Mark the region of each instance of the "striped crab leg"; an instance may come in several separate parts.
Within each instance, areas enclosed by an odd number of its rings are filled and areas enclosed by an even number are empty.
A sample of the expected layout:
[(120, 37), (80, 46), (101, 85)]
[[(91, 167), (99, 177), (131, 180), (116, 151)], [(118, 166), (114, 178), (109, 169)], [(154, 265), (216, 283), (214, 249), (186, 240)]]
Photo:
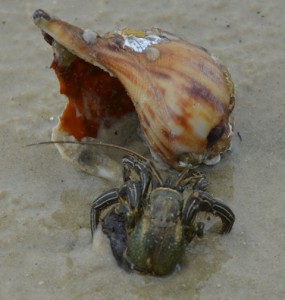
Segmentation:
[(235, 216), (232, 210), (225, 204), (219, 200), (216, 199), (207, 192), (199, 191), (195, 191), (186, 201), (182, 214), (182, 223), (186, 225), (193, 224), (197, 213), (202, 212), (207, 212), (212, 214), (220, 218), (222, 222), (222, 227), (220, 232), (221, 234), (228, 233), (231, 231), (233, 225), (235, 220)]

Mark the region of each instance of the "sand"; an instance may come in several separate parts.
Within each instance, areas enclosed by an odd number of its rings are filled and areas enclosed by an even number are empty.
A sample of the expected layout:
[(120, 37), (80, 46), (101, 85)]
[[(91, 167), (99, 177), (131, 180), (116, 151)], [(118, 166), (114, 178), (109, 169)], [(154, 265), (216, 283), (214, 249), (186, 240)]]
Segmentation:
[[(0, 14), (0, 82), (1, 98), (0, 121), (1, 152), (0, 163), (0, 300), (21, 299), (241, 299), (284, 299), (285, 291), (284, 251), (285, 231), (284, 207), (285, 189), (284, 178), (285, 170), (284, 33), (284, 23), (285, 5), (283, 0), (199, 1), (132, 1), (128, 0), (92, 1), (34, 1), (2, 0)], [(210, 181), (210, 192), (222, 199), (232, 208), (236, 215), (236, 222), (232, 232), (224, 237), (209, 231), (202, 240), (196, 240), (189, 246), (180, 270), (165, 278), (128, 273), (118, 267), (111, 253), (108, 241), (99, 230), (92, 245), (89, 226), (89, 210), (93, 199), (104, 191), (114, 186), (112, 182), (80, 172), (62, 158), (54, 146), (25, 147), (26, 144), (50, 140), (51, 133), (66, 102), (65, 98), (58, 93), (58, 83), (53, 71), (49, 69), (52, 58), (51, 50), (32, 21), (32, 13), (39, 8), (77, 25), (95, 30), (102, 33), (122, 27), (147, 28), (156, 26), (178, 34), (189, 41), (203, 46), (219, 57), (229, 68), (236, 86), (235, 131), (240, 133), (242, 140), (235, 136), (231, 153), (226, 154), (217, 166), (203, 168)]]

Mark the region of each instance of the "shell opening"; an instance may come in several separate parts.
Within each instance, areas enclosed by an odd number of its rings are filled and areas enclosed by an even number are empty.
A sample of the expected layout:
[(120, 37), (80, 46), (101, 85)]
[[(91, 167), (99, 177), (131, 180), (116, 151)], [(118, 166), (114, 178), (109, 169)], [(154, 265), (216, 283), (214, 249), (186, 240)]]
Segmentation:
[(100, 68), (91, 64), (72, 54), (65, 48), (58, 43), (45, 33), (44, 36), (47, 41), (53, 45), (54, 53), (54, 59), (51, 66), (54, 70), (60, 83), (60, 93), (66, 95), (69, 101), (65, 109), (60, 118), (59, 129), (73, 136), (78, 140), (80, 140), (85, 137), (90, 137), (97, 138), (100, 128), (110, 128), (115, 122), (131, 112), (135, 111), (134, 106), (125, 89), (119, 80)]
[(218, 142), (220, 138), (221, 138), (225, 131), (225, 125), (223, 124), (219, 124), (219, 125), (213, 128), (210, 132), (207, 137), (207, 142), (208, 142), (207, 146), (208, 148), (212, 146), (217, 142)]

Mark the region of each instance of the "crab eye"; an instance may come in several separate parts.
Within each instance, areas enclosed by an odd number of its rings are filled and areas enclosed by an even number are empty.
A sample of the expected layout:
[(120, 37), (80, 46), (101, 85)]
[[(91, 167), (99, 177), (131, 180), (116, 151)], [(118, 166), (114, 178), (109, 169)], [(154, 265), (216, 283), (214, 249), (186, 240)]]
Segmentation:
[(208, 135), (207, 138), (207, 146), (208, 148), (214, 145), (221, 137), (224, 133), (225, 132), (225, 128), (224, 124), (219, 124), (219, 125), (212, 129)]

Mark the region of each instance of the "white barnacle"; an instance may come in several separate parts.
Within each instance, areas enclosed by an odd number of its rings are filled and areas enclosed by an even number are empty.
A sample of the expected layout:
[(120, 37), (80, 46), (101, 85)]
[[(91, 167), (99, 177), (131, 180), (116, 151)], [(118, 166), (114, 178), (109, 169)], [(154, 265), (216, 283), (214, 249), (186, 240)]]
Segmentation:
[(158, 49), (154, 47), (147, 47), (145, 51), (147, 59), (151, 61), (155, 61), (158, 57), (159, 59), (160, 53), (159, 49)]
[(89, 29), (85, 29), (83, 32), (82, 36), (84, 40), (87, 44), (94, 44), (96, 42), (97, 38), (97, 33)]
[(150, 35), (143, 37), (137, 37), (134, 35), (123, 35), (125, 41), (123, 45), (131, 49), (135, 52), (137, 52), (141, 53), (146, 50), (149, 46), (154, 45), (161, 43), (163, 39), (161, 37), (154, 35)]

